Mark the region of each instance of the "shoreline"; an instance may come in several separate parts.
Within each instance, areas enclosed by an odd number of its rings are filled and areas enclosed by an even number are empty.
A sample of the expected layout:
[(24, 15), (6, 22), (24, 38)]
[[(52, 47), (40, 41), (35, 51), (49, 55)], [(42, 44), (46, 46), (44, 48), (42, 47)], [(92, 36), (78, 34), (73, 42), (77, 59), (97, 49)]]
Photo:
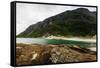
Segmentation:
[(94, 38), (88, 38), (76, 37), (60, 37), (54, 36), (50, 36), (45, 38), (46, 39), (50, 39), (63, 40), (71, 40), (80, 41), (87, 42), (91, 42), (96, 43), (96, 39)]
[[(41, 45), (44, 46), (53, 45), (55, 44), (37, 44), (25, 43), (15, 43), (18, 44), (23, 44), (31, 46), (37, 46)], [(96, 53), (96, 46), (92, 46), (85, 48), (88, 49), (92, 51), (95, 51)], [(75, 45), (75, 47), (80, 47), (77, 45)], [(61, 45), (63, 44), (58, 44)], [(57, 46), (59, 45), (54, 45)], [(65, 46), (66, 46), (66, 45), (65, 44)]]

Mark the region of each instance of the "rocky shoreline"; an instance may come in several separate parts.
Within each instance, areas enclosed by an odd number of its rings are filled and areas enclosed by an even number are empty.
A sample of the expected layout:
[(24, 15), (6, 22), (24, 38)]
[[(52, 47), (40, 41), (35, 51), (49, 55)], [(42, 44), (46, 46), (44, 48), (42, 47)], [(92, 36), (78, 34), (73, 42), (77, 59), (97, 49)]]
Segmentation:
[(77, 62), (92, 61), (96, 61), (96, 52), (94, 51), (89, 50), (91, 49), (81, 48), (80, 47), (75, 45), (76, 46), (67, 46), (62, 44), (60, 45), (54, 45), (50, 44), (46, 45), (38, 44), (27, 44), (17, 43), (16, 48), (16, 64), (19, 65), (27, 65), (31, 64), (31, 65), (50, 64), (66, 63), (73, 62)]

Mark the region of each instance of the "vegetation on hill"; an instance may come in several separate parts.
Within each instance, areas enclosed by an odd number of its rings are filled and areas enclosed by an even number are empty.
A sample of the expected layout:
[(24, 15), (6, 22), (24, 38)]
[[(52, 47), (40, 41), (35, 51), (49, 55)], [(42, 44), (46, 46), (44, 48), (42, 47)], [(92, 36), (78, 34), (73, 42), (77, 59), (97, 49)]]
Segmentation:
[(69, 10), (61, 13), (57, 15), (47, 18), (43, 21), (41, 21), (35, 24), (30, 25), (27, 29), (18, 35), (16, 36), (19, 37), (37, 37), (48, 36), (52, 35), (57, 36), (84, 36), (82, 37), (88, 36), (92, 36), (96, 35), (96, 26), (97, 28), (96, 23), (96, 12), (92, 12), (85, 8), (80, 8), (73, 10)]

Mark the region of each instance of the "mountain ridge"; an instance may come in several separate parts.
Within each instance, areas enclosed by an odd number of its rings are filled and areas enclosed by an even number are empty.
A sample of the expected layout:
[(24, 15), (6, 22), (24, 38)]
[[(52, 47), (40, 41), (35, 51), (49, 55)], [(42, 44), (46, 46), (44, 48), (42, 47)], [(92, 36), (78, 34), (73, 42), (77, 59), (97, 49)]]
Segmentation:
[(70, 36), (68, 35), (75, 36), (88, 36), (88, 35), (92, 36), (96, 34), (96, 12), (92, 12), (85, 8), (77, 8), (79, 9), (72, 10), (68, 10), (59, 14), (55, 15), (45, 19), (46, 20), (40, 21), (35, 24), (30, 25), (27, 29), (18, 35), (16, 36), (19, 37), (38, 37), (47, 36), (54, 35), (59, 36), (57, 35), (64, 36)]

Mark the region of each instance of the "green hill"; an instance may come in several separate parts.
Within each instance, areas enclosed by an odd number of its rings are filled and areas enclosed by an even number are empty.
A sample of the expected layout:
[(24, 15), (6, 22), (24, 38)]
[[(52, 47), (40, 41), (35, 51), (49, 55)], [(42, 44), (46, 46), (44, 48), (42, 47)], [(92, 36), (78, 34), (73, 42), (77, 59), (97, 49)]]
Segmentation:
[(48, 36), (52, 35), (59, 36), (84, 36), (82, 37), (87, 36), (92, 36), (96, 34), (96, 27), (97, 29), (96, 23), (97, 25), (96, 20), (96, 12), (92, 12), (85, 8), (80, 8), (73, 10), (69, 10), (61, 13), (57, 15), (47, 18), (43, 21), (38, 22), (35, 24), (30, 25), (27, 29), (18, 35), (17, 37), (37, 37)]

